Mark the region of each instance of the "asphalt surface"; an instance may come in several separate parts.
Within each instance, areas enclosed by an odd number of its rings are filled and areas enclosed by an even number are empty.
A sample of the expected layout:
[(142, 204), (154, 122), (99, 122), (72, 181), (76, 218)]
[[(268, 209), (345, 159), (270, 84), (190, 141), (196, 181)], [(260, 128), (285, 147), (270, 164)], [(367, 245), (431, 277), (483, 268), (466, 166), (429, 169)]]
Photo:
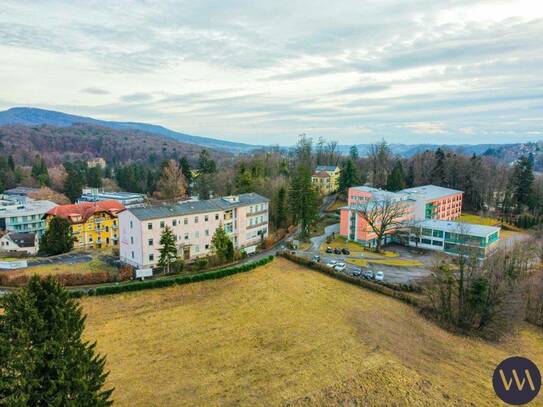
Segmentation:
[(54, 264), (75, 264), (89, 262), (92, 260), (92, 256), (88, 253), (82, 252), (71, 252), (69, 253), (63, 254), (55, 256), (47, 257), (48, 258), (30, 259), (28, 261), (28, 267), (34, 267), (43, 265)]

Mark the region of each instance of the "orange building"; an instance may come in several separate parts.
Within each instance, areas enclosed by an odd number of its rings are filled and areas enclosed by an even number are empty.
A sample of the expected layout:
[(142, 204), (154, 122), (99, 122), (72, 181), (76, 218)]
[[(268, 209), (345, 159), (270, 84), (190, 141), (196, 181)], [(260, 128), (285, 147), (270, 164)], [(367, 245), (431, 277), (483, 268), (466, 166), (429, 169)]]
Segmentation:
[(47, 226), (51, 219), (56, 216), (64, 218), (68, 220), (71, 226), (72, 233), (75, 239), (74, 248), (100, 248), (113, 247), (118, 245), (119, 237), (119, 222), (117, 216), (119, 212), (125, 209), (124, 205), (117, 201), (113, 200), (108, 201), (90, 202), (84, 202), (76, 204), (64, 205), (57, 206), (45, 214)]
[(462, 205), (462, 192), (456, 190), (430, 185), (407, 189), (397, 192), (391, 192), (365, 186), (350, 188), (348, 192), (348, 205), (340, 209), (340, 234), (350, 240), (356, 241), (368, 247), (376, 247), (376, 235), (361, 212), (361, 207), (371, 210), (371, 206), (367, 208), (368, 202), (379, 210), (379, 201), (390, 200), (398, 202), (403, 207), (401, 212), (391, 228), (385, 233), (385, 237), (382, 243), (386, 244), (393, 240), (393, 235), (401, 225), (405, 225), (414, 220), (432, 219), (445, 220), (454, 220), (460, 216)]

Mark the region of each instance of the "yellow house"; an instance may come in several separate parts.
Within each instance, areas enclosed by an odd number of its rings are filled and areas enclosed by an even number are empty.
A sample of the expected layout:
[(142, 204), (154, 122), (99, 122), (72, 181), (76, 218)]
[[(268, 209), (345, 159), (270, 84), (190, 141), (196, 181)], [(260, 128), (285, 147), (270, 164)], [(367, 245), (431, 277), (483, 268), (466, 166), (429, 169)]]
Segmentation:
[(68, 220), (71, 226), (72, 233), (75, 239), (74, 248), (100, 248), (113, 247), (118, 245), (119, 237), (119, 228), (118, 213), (126, 208), (120, 202), (113, 200), (108, 201), (90, 202), (84, 202), (76, 204), (64, 205), (57, 206), (45, 214), (46, 224), (48, 225), (52, 218), (56, 216), (64, 218)]
[(312, 176), (312, 183), (319, 192), (324, 195), (328, 195), (337, 191), (339, 187), (340, 169), (338, 166), (318, 166)]

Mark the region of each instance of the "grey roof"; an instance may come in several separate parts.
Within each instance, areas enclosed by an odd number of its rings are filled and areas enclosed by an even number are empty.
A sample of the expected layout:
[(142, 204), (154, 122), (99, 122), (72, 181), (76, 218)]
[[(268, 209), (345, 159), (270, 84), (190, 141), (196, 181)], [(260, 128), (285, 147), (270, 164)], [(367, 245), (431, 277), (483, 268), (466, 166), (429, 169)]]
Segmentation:
[(448, 188), (432, 185), (425, 185), (401, 190), (400, 193), (417, 194), (424, 196), (425, 199), (429, 200), (433, 200), (450, 195), (456, 194), (463, 193), (463, 191)]
[(228, 201), (228, 197), (214, 198), (214, 199), (198, 201), (187, 201), (172, 205), (152, 206), (137, 208), (126, 209), (139, 219), (142, 220), (180, 216), (199, 213), (214, 212), (231, 209), (239, 207), (268, 202), (269, 199), (258, 194), (254, 193), (238, 194), (239, 200), (233, 201)]
[(466, 234), (473, 236), (484, 237), (488, 236), (488, 235), (500, 230), (499, 227), (471, 224), (460, 222), (450, 221), (444, 220), (429, 219), (420, 221), (414, 223), (414, 226), (419, 226), (423, 228), (441, 230), (447, 232)]
[(26, 196), (31, 193), (36, 192), (39, 190), (37, 188), (25, 187), (16, 187), (14, 188), (8, 189), (4, 191), (4, 194), (7, 195), (22, 196)]
[(320, 165), (316, 167), (316, 171), (335, 171), (339, 168), (336, 166), (328, 166)]
[(12, 232), (7, 235), (10, 240), (11, 240), (15, 243), (20, 247), (34, 247), (35, 243), (35, 233), (14, 233)]

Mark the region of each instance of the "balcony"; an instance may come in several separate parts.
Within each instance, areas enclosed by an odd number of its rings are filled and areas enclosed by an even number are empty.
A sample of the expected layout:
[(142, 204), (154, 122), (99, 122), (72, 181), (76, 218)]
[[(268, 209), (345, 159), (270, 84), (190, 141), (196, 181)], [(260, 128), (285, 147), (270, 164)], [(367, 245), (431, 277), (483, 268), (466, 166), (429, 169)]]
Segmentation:
[(265, 225), (269, 224), (268, 223), (267, 219), (266, 221), (259, 223), (251, 225), (247, 225), (246, 229), (252, 229)]
[(268, 211), (267, 209), (263, 209), (263, 210), (248, 212), (247, 211), (247, 216), (252, 216), (261, 215), (267, 213)]

